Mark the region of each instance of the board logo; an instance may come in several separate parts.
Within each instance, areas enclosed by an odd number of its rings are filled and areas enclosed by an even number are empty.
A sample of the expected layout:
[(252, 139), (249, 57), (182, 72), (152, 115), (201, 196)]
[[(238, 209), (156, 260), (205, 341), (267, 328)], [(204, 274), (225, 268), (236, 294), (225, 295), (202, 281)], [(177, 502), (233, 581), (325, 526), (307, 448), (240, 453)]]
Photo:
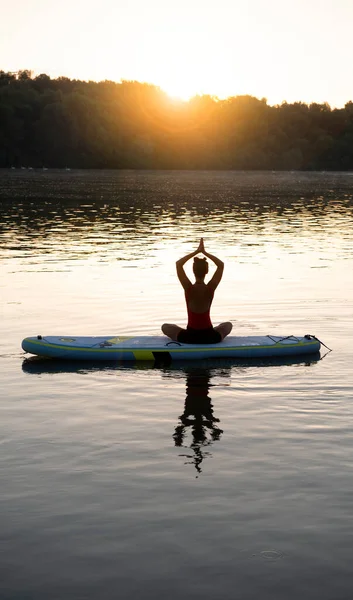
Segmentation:
[(117, 344), (125, 341), (131, 338), (131, 336), (119, 336), (121, 337), (110, 338), (107, 340), (106, 341), (113, 345), (113, 344)]

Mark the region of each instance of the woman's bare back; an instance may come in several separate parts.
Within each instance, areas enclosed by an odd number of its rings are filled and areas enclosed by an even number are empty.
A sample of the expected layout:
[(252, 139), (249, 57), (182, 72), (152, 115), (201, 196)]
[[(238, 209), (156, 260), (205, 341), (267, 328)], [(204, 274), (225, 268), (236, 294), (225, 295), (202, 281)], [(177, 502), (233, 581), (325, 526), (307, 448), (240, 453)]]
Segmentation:
[(213, 293), (204, 282), (201, 283), (197, 282), (190, 286), (185, 292), (186, 301), (188, 306), (190, 310), (197, 314), (202, 313), (209, 311), (212, 303), (213, 297)]

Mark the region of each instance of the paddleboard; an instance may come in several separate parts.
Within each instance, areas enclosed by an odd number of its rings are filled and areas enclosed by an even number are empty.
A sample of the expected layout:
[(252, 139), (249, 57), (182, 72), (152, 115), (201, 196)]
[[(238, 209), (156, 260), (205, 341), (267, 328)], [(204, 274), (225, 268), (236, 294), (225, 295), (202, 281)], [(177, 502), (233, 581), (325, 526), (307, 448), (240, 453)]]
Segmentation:
[(179, 360), (185, 361), (212, 358), (240, 358), (245, 359), (302, 355), (317, 353), (320, 349), (321, 343), (315, 336), (309, 335), (298, 337), (294, 335), (280, 336), (271, 335), (259, 336), (228, 336), (221, 342), (217, 344), (185, 344), (172, 341), (165, 336), (102, 336), (92, 337), (70, 336), (39, 336), (27, 337), (22, 342), (23, 351), (39, 356), (69, 360), (136, 361), (146, 361), (169, 362)]

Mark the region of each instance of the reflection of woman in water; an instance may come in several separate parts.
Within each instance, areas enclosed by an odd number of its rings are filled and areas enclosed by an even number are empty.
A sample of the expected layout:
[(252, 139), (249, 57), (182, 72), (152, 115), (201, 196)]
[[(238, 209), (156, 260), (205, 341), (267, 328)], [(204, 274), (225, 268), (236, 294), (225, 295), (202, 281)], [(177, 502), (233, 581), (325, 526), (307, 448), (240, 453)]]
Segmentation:
[[(188, 314), (188, 324), (186, 330), (174, 324), (162, 324), (162, 332), (174, 341), (197, 344), (216, 343), (220, 342), (232, 331), (232, 324), (229, 322), (225, 322), (213, 328), (210, 316), (210, 309), (215, 291), (221, 280), (223, 275), (224, 263), (219, 259), (206, 251), (204, 245), (203, 238), (201, 238), (198, 248), (193, 252), (176, 262), (178, 278), (185, 291), (185, 296)], [(184, 264), (194, 256), (193, 270), (196, 282), (193, 285), (184, 271)], [(204, 279), (208, 271), (208, 263), (205, 257), (211, 259), (215, 264), (217, 268), (211, 280), (206, 284)], [(204, 254), (204, 258), (199, 258), (195, 256), (199, 253)]]
[[(188, 427), (190, 426), (193, 440), (190, 447), (193, 451), (193, 456), (185, 455), (192, 460), (199, 474), (201, 471), (201, 464), (207, 452), (202, 451), (203, 447), (208, 446), (220, 438), (223, 432), (216, 424), (220, 421), (213, 414), (213, 408), (211, 403), (211, 399), (208, 395), (210, 384), (210, 373), (208, 369), (200, 368), (193, 368), (187, 373), (185, 406), (183, 414), (179, 417), (181, 424), (176, 427), (173, 437), (176, 447), (182, 447)], [(207, 435), (208, 431), (210, 434), (210, 440)]]

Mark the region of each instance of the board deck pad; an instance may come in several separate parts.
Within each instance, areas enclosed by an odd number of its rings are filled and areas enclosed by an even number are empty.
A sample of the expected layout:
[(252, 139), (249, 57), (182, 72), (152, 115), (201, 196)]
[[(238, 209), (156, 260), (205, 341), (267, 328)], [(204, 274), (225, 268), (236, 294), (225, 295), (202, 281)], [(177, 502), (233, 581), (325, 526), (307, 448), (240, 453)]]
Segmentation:
[(40, 356), (72, 360), (111, 360), (122, 361), (191, 360), (209, 358), (254, 358), (296, 355), (317, 353), (320, 349), (320, 341), (314, 336), (275, 335), (253, 336), (228, 336), (222, 342), (215, 344), (186, 344), (173, 341), (165, 336), (136, 336), (114, 335), (89, 337), (85, 336), (65, 336), (37, 336), (25, 338), (22, 342), (22, 348), (27, 352)]

